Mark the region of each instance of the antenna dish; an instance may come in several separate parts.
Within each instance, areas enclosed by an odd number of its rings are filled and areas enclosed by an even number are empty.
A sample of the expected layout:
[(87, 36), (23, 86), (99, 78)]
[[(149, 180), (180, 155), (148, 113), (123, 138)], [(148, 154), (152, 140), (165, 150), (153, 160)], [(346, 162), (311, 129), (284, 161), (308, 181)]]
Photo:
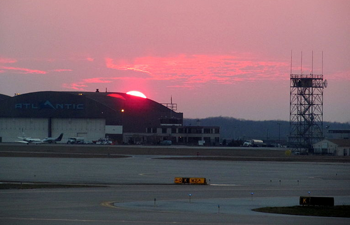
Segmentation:
[(325, 79), (323, 83), (323, 87), (326, 88), (327, 88), (328, 84), (328, 81)]

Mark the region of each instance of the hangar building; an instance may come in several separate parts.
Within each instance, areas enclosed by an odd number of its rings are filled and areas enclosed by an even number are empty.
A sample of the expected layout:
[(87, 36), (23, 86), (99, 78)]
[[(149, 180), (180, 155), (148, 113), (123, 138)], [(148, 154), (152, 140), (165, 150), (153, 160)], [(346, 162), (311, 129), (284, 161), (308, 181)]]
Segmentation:
[(162, 104), (149, 99), (116, 92), (65, 92), (45, 91), (16, 95), (12, 97), (0, 94), (0, 141), (5, 142), (16, 142), (20, 136), (24, 136), (35, 138), (55, 137), (64, 132), (62, 142), (67, 142), (68, 138), (75, 137), (83, 137), (87, 143), (102, 138), (108, 138), (116, 143), (153, 144), (160, 143), (165, 140), (170, 140), (175, 144), (196, 144), (200, 141), (205, 141), (206, 144), (211, 145), (219, 144), (220, 134), (219, 127), (191, 126), (183, 126), (183, 113), (176, 112)]
[(321, 141), (314, 144), (313, 145), (315, 154), (331, 155), (342, 156), (349, 156), (350, 154), (350, 139), (328, 139), (330, 140), (325, 139)]

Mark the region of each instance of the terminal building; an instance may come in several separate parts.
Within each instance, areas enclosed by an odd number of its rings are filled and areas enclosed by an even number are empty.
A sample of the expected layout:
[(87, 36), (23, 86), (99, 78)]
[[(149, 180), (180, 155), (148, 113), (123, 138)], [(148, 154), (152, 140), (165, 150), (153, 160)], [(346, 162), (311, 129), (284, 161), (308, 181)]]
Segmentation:
[(64, 92), (46, 91), (23, 94), (17, 94), (13, 97), (0, 94), (0, 142), (17, 142), (19, 137), (43, 138), (48, 137), (55, 137), (63, 133), (62, 143), (67, 142), (68, 138), (77, 137), (84, 138), (85, 142), (89, 143), (102, 138), (107, 138), (117, 144), (127, 143), (130, 144), (155, 144), (164, 143), (197, 145), (198, 143), (208, 145), (218, 145), (220, 140), (220, 131), (219, 127), (213, 126), (183, 126), (183, 113), (176, 112), (169, 104), (164, 104), (158, 103), (150, 99), (135, 96), (124, 93), (110, 92)]

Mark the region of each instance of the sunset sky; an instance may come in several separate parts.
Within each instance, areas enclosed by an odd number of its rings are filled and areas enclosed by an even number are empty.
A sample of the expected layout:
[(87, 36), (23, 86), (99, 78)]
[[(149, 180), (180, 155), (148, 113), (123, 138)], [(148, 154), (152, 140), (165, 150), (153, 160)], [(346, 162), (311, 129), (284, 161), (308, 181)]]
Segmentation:
[(291, 59), (291, 50), (293, 54), (293, 73), (300, 73), (301, 57), (302, 52), (303, 73), (310, 74), (312, 67), (312, 50), (314, 74), (322, 74), (322, 50), (323, 52), (323, 73), (329, 84), (324, 93), (324, 121), (350, 122), (350, 0), (344, 0), (81, 0), (0, 0), (0, 93), (12, 96), (16, 93), (24, 93), (40, 91), (93, 91), (126, 92), (134, 90), (144, 93), (148, 98), (161, 103), (169, 103), (171, 98), (178, 106), (178, 111), (183, 112), (185, 118), (202, 118), (216, 116), (225, 116), (253, 120), (289, 120), (289, 83)]

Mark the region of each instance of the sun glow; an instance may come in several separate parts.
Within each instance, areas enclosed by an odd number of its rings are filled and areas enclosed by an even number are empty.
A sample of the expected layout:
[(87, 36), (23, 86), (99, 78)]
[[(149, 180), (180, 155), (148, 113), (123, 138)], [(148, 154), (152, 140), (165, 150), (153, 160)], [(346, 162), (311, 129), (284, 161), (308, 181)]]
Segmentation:
[(147, 98), (144, 94), (138, 91), (130, 91), (126, 93), (129, 95), (135, 96), (143, 98)]
[(119, 98), (120, 99), (125, 100), (125, 99), (122, 95), (111, 93), (113, 94), (108, 94), (107, 96), (115, 98)]

